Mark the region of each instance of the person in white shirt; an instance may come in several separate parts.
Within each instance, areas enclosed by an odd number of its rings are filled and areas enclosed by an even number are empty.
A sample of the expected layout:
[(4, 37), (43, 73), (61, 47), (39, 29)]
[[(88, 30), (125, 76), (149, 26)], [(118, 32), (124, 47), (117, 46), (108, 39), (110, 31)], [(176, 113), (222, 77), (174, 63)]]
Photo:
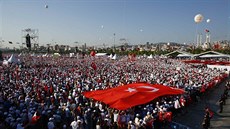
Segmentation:
[(113, 114), (114, 122), (117, 123), (118, 121), (118, 113), (116, 109), (115, 112)]
[(75, 118), (75, 120), (71, 122), (70, 127), (71, 125), (72, 129), (77, 129), (78, 125), (78, 124), (76, 120)]
[(137, 113), (134, 121), (137, 128), (138, 127), (140, 126), (140, 117), (139, 119), (140, 115), (138, 114)]

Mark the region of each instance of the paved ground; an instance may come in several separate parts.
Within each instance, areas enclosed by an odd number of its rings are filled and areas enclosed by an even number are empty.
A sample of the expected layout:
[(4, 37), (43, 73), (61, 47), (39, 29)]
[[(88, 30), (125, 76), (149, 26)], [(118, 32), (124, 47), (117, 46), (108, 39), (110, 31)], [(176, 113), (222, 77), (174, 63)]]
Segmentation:
[(211, 129), (230, 129), (230, 96), (226, 102), (226, 105), (224, 106), (223, 113), (218, 113), (218, 109), (216, 115), (212, 120), (211, 123)]
[(218, 101), (220, 97), (224, 90), (225, 82), (223, 82), (223, 83), (214, 88), (206, 93), (205, 94), (199, 101), (198, 103), (191, 105), (190, 105), (187, 110), (189, 111), (185, 114), (184, 115), (180, 115), (180, 114), (174, 118), (174, 121), (181, 124), (185, 125), (191, 128), (192, 129), (202, 129), (202, 128), (201, 124), (203, 119), (204, 113), (204, 109), (207, 105), (214, 113), (214, 117), (211, 120), (211, 129), (230, 129), (230, 96), (229, 96), (223, 109), (223, 113), (219, 113), (219, 108)]

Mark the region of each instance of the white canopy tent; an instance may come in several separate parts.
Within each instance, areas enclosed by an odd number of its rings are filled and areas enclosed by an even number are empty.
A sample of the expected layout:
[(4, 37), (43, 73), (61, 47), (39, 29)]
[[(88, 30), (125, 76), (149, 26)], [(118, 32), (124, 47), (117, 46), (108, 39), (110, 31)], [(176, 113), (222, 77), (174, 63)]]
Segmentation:
[(153, 57), (152, 53), (151, 55), (146, 58), (151, 59), (153, 58)]
[(10, 58), (8, 59), (8, 63), (16, 63), (14, 64), (20, 63), (19, 59), (14, 56), (16, 55), (12, 54)]
[(116, 54), (110, 59), (116, 60), (117, 59), (117, 55)]
[(95, 56), (106, 56), (108, 54), (106, 53), (96, 53)]
[(193, 55), (188, 54), (184, 53), (183, 54), (179, 54), (176, 56), (180, 58), (185, 57), (189, 58), (193, 56)]
[(223, 54), (219, 55), (208, 54), (199, 56), (201, 58), (229, 58), (230, 56), (228, 55)]

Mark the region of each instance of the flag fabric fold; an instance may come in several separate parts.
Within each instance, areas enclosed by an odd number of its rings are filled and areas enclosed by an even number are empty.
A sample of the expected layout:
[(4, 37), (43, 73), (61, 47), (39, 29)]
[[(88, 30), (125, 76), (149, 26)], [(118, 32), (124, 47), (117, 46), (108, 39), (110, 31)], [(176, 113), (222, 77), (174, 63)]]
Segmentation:
[(174, 95), (183, 94), (184, 92), (183, 90), (179, 89), (172, 88), (168, 86), (165, 86), (157, 84), (139, 83), (132, 83), (134, 84), (130, 84), (122, 86), (117, 86), (119, 87), (103, 90), (91, 91), (83, 93), (85, 97), (94, 99), (95, 100), (103, 102), (111, 107), (119, 110), (123, 110), (139, 105), (147, 103), (159, 97), (169, 95)]

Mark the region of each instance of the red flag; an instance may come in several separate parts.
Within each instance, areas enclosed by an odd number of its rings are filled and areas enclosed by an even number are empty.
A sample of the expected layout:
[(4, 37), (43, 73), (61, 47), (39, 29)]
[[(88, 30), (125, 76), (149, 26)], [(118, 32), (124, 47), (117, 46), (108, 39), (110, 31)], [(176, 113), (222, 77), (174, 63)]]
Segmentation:
[(136, 54), (129, 54), (128, 57), (130, 61), (135, 61), (136, 58)]
[(207, 108), (206, 111), (207, 112), (209, 113), (209, 117), (212, 118), (213, 118), (214, 112), (209, 108)]
[(109, 105), (112, 109), (113, 108), (120, 110), (124, 110), (132, 107), (138, 105), (144, 104), (149, 102), (154, 99), (159, 98), (157, 97), (168, 95), (172, 95), (183, 94), (184, 92), (183, 90), (171, 88), (172, 87), (160, 85), (156, 84), (154, 85), (146, 83), (132, 83), (134, 84), (130, 84), (109, 89), (86, 92), (82, 93), (88, 98), (92, 98), (98, 101), (104, 102), (104, 103)]
[(40, 118), (41, 117), (37, 115), (37, 113), (36, 111), (31, 120), (32, 125), (33, 124), (35, 124)]
[(95, 71), (97, 68), (97, 67), (95, 63), (93, 62), (92, 61), (91, 66)]
[(164, 118), (169, 122), (173, 121), (172, 120), (172, 112), (167, 112), (164, 114)]
[(97, 55), (96, 54), (96, 52), (95, 51), (91, 51), (90, 55), (93, 56)]
[(220, 47), (221, 47), (219, 43), (217, 42), (218, 43), (214, 44), (214, 49), (220, 49)]

